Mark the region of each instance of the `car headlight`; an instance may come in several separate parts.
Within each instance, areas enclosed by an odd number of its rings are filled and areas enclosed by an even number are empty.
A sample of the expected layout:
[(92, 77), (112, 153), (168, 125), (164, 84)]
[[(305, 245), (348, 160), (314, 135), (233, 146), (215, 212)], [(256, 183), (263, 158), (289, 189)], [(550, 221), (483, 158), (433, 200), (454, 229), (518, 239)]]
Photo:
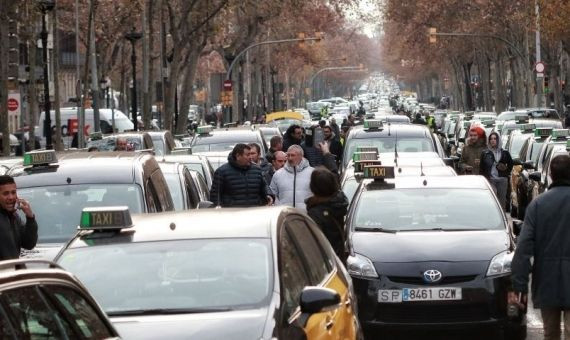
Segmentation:
[(500, 253), (493, 257), (491, 261), (486, 276), (492, 276), (511, 273), (511, 265), (514, 253), (514, 252), (505, 251)]
[(359, 254), (354, 253), (356, 255), (347, 257), (347, 269), (350, 275), (358, 277), (369, 278), (377, 278), (378, 275), (371, 260), (364, 256)]

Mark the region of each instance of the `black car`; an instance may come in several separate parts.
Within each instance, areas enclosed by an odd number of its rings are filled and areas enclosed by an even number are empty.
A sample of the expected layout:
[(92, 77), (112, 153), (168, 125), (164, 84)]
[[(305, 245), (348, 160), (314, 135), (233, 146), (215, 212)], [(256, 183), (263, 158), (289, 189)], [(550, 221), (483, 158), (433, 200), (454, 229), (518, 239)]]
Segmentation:
[(103, 208), (85, 209), (81, 217), (80, 231), (59, 254), (56, 261), (79, 277), (90, 290), (125, 339), (284, 339), (361, 339), (361, 331), (356, 312), (356, 299), (349, 276), (327, 240), (311, 219), (292, 208), (282, 207), (239, 209), (208, 209), (186, 212), (131, 216), (125, 207), (109, 207)]
[(425, 176), (388, 179), (393, 172), (393, 167), (371, 167), (367, 176), (375, 179), (364, 179), (350, 206), (347, 221), (350, 255), (347, 261), (347, 268), (353, 279), (359, 305), (359, 316), (364, 328), (371, 332), (388, 327), (411, 329), (441, 328), (498, 327), (508, 332), (508, 339), (523, 339), (527, 330), (523, 315), (508, 314), (507, 295), (511, 285), (510, 266), (515, 247), (515, 236), (488, 182), (482, 176), (433, 177)]
[(25, 256), (52, 259), (62, 245), (74, 236), (76, 230), (76, 220), (84, 207), (92, 206), (124, 205), (138, 213), (150, 213), (174, 210), (174, 205), (164, 176), (157, 162), (152, 155), (145, 153), (121, 152), (80, 152), (56, 154), (53, 150), (31, 152), (24, 155), (24, 164), (12, 167), (7, 174), (13, 176), (18, 188), (18, 195), (30, 202), (39, 226), (38, 245), (34, 250), (24, 252)]
[(54, 263), (46, 261), (32, 260), (12, 260), (0, 262), (0, 335), (2, 339), (118, 339), (119, 335), (107, 317), (87, 290), (77, 278)]

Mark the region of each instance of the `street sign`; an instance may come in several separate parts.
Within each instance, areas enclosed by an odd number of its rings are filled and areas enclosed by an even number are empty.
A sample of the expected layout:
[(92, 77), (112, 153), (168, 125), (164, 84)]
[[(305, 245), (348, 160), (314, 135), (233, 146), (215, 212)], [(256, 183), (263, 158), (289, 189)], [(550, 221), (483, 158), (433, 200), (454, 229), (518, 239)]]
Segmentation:
[(541, 62), (537, 62), (535, 65), (535, 71), (538, 73), (544, 73), (545, 69), (545, 64)]
[(225, 80), (223, 84), (223, 87), (224, 91), (231, 91), (232, 89), (232, 81), (230, 80)]
[(18, 110), (19, 106), (19, 102), (15, 99), (13, 98), (9, 98), (8, 101), (8, 110), (12, 112)]
[(17, 115), (19, 116), (21, 112), (21, 100), (20, 93), (14, 92), (10, 92), (12, 93), (8, 93), (8, 102), (7, 100), (8, 111), (12, 114)]

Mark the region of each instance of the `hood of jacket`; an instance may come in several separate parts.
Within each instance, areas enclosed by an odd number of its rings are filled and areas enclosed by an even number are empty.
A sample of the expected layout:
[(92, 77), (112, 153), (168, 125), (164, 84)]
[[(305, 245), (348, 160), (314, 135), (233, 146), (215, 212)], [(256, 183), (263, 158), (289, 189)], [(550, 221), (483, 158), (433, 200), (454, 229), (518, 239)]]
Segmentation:
[(237, 159), (230, 153), (230, 155), (228, 155), (228, 163), (233, 167), (242, 170), (246, 170), (250, 168), (251, 164), (249, 164), (245, 166), (240, 165), (237, 163)]
[(315, 196), (310, 197), (305, 201), (308, 209), (321, 205), (325, 205), (331, 208), (332, 212), (339, 212), (343, 214), (343, 216), (349, 204), (348, 200), (345, 194), (340, 190), (336, 194), (327, 197)]
[[(309, 161), (305, 158), (303, 158), (300, 164), (296, 166), (296, 170), (297, 172), (301, 172), (306, 169), (310, 167)], [(287, 162), (284, 167), (285, 170), (290, 173), (293, 173), (293, 166), (290, 165), (289, 162)]]

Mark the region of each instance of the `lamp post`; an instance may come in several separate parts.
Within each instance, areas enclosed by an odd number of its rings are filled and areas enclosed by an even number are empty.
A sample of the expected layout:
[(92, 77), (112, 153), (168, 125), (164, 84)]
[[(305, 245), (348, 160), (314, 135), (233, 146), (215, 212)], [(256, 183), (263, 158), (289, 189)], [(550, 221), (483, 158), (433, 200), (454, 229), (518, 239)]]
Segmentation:
[(110, 104), (109, 106), (109, 80), (106, 76), (99, 81), (100, 85), (100, 87), (105, 97), (105, 108), (109, 108)]
[(51, 117), (51, 107), (49, 90), (48, 67), (48, 57), (47, 40), (48, 36), (46, 20), (46, 13), (54, 9), (55, 5), (55, 0), (39, 0), (38, 3), (42, 12), (42, 29), (41, 34), (42, 46), (43, 68), (44, 101), (44, 107), (45, 115), (43, 127), (46, 138), (46, 149), (53, 149), (52, 140)]
[(138, 130), (137, 111), (137, 101), (136, 78), (136, 52), (135, 47), (136, 41), (142, 38), (142, 33), (135, 31), (134, 26), (131, 32), (126, 34), (125, 38), (131, 42), (132, 50), (131, 60), (132, 68), (132, 79), (133, 83), (132, 90), (132, 120), (134, 127), (134, 131)]

